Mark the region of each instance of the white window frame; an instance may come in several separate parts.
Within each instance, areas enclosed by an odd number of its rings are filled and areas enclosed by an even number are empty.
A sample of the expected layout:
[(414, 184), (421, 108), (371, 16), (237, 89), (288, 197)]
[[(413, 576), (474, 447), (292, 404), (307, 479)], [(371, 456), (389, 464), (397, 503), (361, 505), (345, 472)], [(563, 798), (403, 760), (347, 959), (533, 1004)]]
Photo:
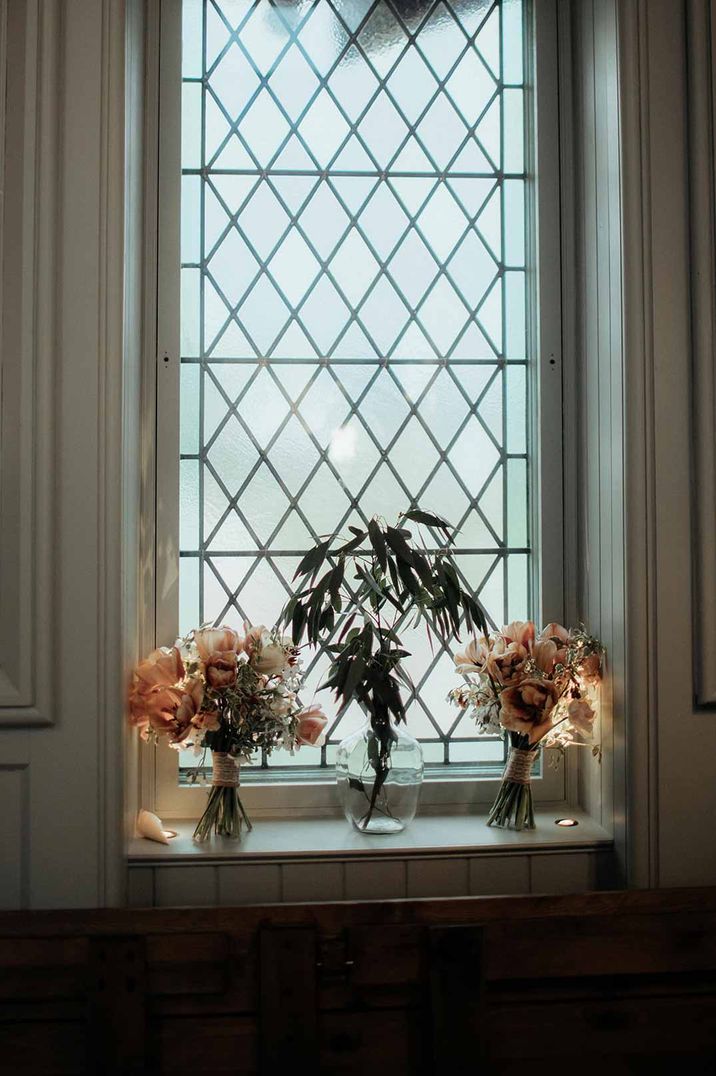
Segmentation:
[[(143, 555), (146, 600), (142, 636), (158, 645), (168, 645), (177, 635), (179, 575), (179, 299), (180, 288), (181, 0), (151, 0), (148, 6), (147, 31), (146, 199), (148, 232), (146, 278), (157, 285), (148, 289), (145, 316), (145, 486)], [(532, 197), (528, 199), (528, 235), (535, 237), (527, 259), (527, 281), (531, 291), (530, 354), (534, 356), (532, 406), (528, 421), (533, 431), (530, 481), (534, 610), (537, 619), (562, 619), (564, 611), (563, 586), (564, 540), (563, 512), (564, 462), (562, 442), (562, 366), (560, 145), (557, 6), (556, 0), (525, 0), (532, 29), (527, 90), (532, 137), (526, 139), (533, 152), (526, 169), (532, 174)], [(302, 816), (338, 813), (334, 774), (330, 768), (307, 780), (292, 779), (284, 774), (245, 786), (242, 798), (253, 816)], [(203, 809), (207, 794), (202, 786), (184, 787), (177, 782), (178, 755), (164, 746), (140, 753), (142, 799), (165, 818), (197, 817)], [(499, 775), (467, 778), (438, 774), (425, 779), (420, 809), (427, 813), (463, 812), (491, 802), (499, 785)], [(568, 757), (544, 762), (542, 776), (534, 780), (535, 799), (542, 804), (562, 804), (575, 801), (577, 759)]]

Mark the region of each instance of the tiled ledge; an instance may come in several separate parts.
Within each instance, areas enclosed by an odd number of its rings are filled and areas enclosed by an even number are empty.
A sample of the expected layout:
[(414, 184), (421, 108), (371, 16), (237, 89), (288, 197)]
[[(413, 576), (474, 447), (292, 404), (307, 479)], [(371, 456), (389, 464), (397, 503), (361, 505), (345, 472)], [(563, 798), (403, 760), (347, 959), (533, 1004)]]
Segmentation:
[(242, 862), (281, 861), (332, 858), (341, 860), (438, 856), (519, 853), (567, 849), (593, 849), (609, 847), (612, 839), (605, 830), (582, 812), (569, 811), (579, 824), (571, 828), (561, 828), (554, 823), (560, 811), (539, 810), (536, 830), (519, 832), (486, 826), (486, 814), (426, 816), (418, 817), (403, 833), (383, 836), (360, 834), (342, 818), (309, 818), (260, 821), (238, 841), (218, 837), (200, 845), (192, 840), (194, 821), (171, 821), (164, 824), (177, 830), (178, 834), (167, 846), (139, 838), (132, 841), (129, 850), (130, 863), (178, 864), (184, 862)]

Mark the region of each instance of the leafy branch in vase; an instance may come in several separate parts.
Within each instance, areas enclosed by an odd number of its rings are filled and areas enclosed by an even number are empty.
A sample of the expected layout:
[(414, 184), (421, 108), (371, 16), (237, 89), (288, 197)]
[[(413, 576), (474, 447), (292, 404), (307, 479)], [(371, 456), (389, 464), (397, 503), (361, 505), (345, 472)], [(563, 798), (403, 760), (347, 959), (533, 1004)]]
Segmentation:
[[(405, 706), (400, 688), (415, 689), (401, 662), (409, 655), (398, 634), (413, 615), (412, 628), (423, 622), (432, 644), (433, 634), (441, 643), (458, 638), (463, 621), (468, 632), (487, 633), (487, 624), (481, 604), (462, 587), (450, 551), (454, 528), (439, 516), (415, 508), (400, 514), (396, 526), (388, 526), (381, 518), (372, 518), (366, 529), (350, 526), (351, 538), (335, 535), (319, 542), (302, 558), (294, 577), (301, 589), (288, 602), (282, 614), (282, 624), (291, 630), (294, 645), (299, 646), (304, 635), (312, 647), (337, 634), (337, 641), (323, 646), (331, 657), (330, 675), (321, 689), (331, 689), (343, 713), (354, 698), (367, 712), (373, 733), (368, 742), (368, 760), (375, 775), (362, 825), (366, 829), (390, 770), (391, 749), (397, 737), (390, 721), (405, 722)], [(419, 547), (405, 524), (409, 522), (429, 528), (439, 537), (435, 548)]]

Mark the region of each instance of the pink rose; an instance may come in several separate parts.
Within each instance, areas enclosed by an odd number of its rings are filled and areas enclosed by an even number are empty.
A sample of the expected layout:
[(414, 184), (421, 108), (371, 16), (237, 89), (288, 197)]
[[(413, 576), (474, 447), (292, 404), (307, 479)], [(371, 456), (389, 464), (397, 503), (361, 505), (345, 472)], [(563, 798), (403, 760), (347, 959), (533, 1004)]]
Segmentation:
[(204, 732), (211, 731), (216, 731), (220, 726), (219, 714), (217, 710), (201, 710), (192, 718), (191, 723), (193, 727)]
[(569, 631), (561, 625), (555, 622), (551, 622), (543, 628), (539, 636), (539, 641), (549, 642), (553, 642), (556, 648), (555, 659), (556, 664), (565, 664), (567, 656), (567, 645), (569, 641)]
[(454, 656), (454, 662), (459, 672), (470, 672), (481, 673), (484, 669), (490, 651), (487, 643), (483, 640), (471, 639), (463, 652), (456, 653)]
[(487, 657), (486, 670), (492, 679), (503, 685), (508, 685), (513, 683), (521, 677), (528, 654), (527, 648), (518, 642), (509, 642), (501, 635), (496, 638), (492, 651)]
[(280, 638), (276, 637), (264, 626), (251, 627), (245, 624), (246, 636), (243, 643), (243, 648), (252, 666), (260, 674), (272, 677), (281, 674), (288, 666), (295, 665), (296, 659), (295, 648)]
[(202, 704), (204, 693), (204, 686), (199, 678), (195, 677), (188, 681), (187, 685), (182, 689), (180, 698), (175, 712), (173, 728), (170, 737), (170, 743), (181, 743), (191, 731), (193, 719), (200, 709)]
[(203, 628), (195, 631), (194, 638), (201, 660), (205, 663), (214, 653), (238, 652), (242, 646), (242, 639), (234, 629), (224, 626), (220, 628)]
[(500, 721), (504, 728), (527, 735), (531, 744), (536, 743), (552, 726), (551, 715), (558, 698), (557, 688), (550, 681), (533, 678), (527, 678), (518, 684), (503, 690), (500, 696)]
[(535, 638), (535, 626), (533, 622), (529, 621), (523, 622), (515, 621), (502, 628), (500, 636), (508, 642), (516, 643), (530, 651)]
[(153, 651), (148, 658), (138, 664), (134, 671), (134, 680), (135, 690), (146, 691), (158, 686), (173, 686), (183, 679), (185, 671), (181, 656), (177, 647), (170, 648), (160, 648)]
[(558, 650), (556, 643), (551, 639), (541, 639), (534, 644), (532, 654), (535, 663), (540, 670), (550, 677), (556, 664)]
[(313, 706), (299, 714), (296, 736), (298, 745), (317, 746), (322, 745), (324, 730), (328, 720), (319, 706)]
[(220, 690), (233, 686), (236, 682), (238, 662), (237, 652), (242, 646), (242, 641), (237, 632), (227, 627), (202, 629), (195, 632), (194, 638), (203, 666), (208, 685), (215, 690)]

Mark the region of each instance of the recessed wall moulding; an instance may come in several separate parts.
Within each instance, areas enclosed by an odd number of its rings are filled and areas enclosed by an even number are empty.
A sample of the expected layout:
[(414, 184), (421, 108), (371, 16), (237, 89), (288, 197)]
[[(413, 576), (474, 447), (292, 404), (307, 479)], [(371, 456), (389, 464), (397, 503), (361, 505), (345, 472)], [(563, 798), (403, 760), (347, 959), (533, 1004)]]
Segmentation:
[(53, 672), (51, 660), (53, 631), (54, 528), (52, 498), (54, 475), (53, 367), (56, 348), (55, 250), (59, 96), (57, 92), (60, 46), (60, 21), (57, 6), (29, 0), (8, 3), (0, 1), (0, 157), (0, 183), (5, 211), (0, 226), (0, 263), (2, 387), (0, 406), (0, 699), (0, 727), (52, 724)]
[(711, 30), (712, 6), (710, 0), (694, 0), (688, 5), (689, 103), (689, 145), (693, 160), (690, 172), (691, 220), (691, 243), (693, 422), (694, 473), (692, 510), (695, 676), (694, 695), (698, 706), (716, 709), (716, 623), (713, 616), (716, 599), (716, 445), (714, 439), (714, 426), (716, 418), (716, 367), (714, 361), (716, 342), (716, 274), (714, 268), (716, 233), (714, 214), (714, 90), (713, 67), (716, 42)]

